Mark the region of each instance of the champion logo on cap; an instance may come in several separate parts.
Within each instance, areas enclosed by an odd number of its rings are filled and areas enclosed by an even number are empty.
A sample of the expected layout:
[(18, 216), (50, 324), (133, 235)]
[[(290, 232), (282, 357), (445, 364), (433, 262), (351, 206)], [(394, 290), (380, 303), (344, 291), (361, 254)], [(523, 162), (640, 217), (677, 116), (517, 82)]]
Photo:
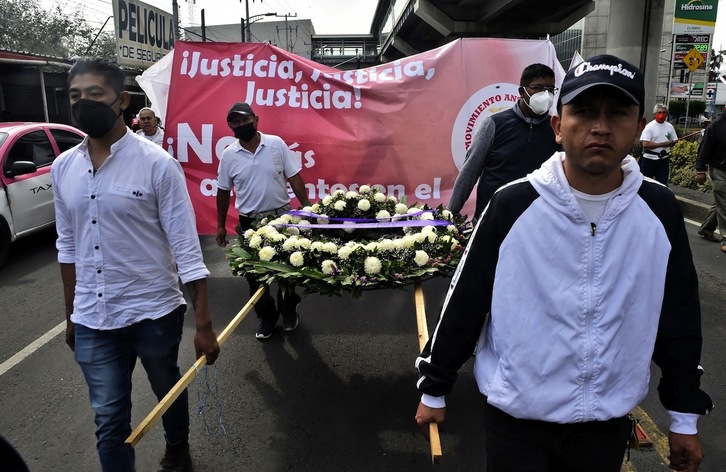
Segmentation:
[(584, 73), (605, 70), (609, 71), (611, 76), (617, 73), (627, 77), (631, 79), (635, 78), (635, 72), (623, 68), (621, 64), (614, 65), (602, 64), (597, 64), (593, 65), (589, 62), (583, 62), (577, 66), (574, 72), (574, 77), (581, 77)]

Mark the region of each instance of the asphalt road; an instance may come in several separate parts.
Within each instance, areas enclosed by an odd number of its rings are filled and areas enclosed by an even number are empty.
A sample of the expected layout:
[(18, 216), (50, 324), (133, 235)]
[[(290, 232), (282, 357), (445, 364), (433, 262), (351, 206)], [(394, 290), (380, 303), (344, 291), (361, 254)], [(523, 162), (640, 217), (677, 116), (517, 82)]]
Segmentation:
[[(428, 448), (412, 421), (418, 400), (413, 363), (418, 349), (413, 291), (369, 291), (359, 299), (308, 296), (300, 307), (301, 326), (291, 334), (280, 332), (263, 344), (252, 337), (257, 324), (253, 314), (246, 318), (224, 346), (216, 368), (206, 371), (210, 393), (202, 416), (196, 412), (207, 391), (205, 383), (195, 381), (190, 387), (191, 441), (196, 471), (445, 471), (484, 470), (481, 398), (471, 374), (471, 362), (462, 369), (455, 389), (448, 398), (448, 422), (442, 436), (443, 464), (431, 466)], [(52, 230), (13, 245), (9, 264), (0, 274), (0, 303), (4, 330), (0, 330), (0, 433), (19, 450), (32, 471), (98, 471), (93, 424), (85, 383), (59, 328), (64, 318), (61, 286)], [(726, 339), (724, 265), (726, 257), (715, 244), (697, 238), (694, 226), (688, 228), (700, 278), (705, 339), (702, 363), (707, 370), (702, 382), (718, 406), (726, 404), (726, 368), (723, 362), (723, 346)], [(202, 240), (210, 275), (209, 287), (215, 327), (219, 333), (248, 299), (244, 280), (231, 276), (222, 250), (206, 237)], [(660, 453), (669, 420), (653, 393), (659, 372), (654, 368), (652, 393), (643, 403), (643, 423), (657, 445), (651, 450), (633, 451), (623, 470), (667, 471)], [(726, 428), (718, 410), (700, 422), (700, 429), (707, 453), (701, 471), (726, 471)], [(136, 447), (138, 471), (154, 471), (163, 450), (162, 429), (157, 425)], [(134, 372), (134, 427), (156, 404), (141, 366)], [(448, 280), (436, 279), (424, 283), (428, 321), (432, 329)], [(183, 371), (193, 364), (193, 318), (188, 314), (180, 359)], [(218, 436), (220, 412), (227, 433)], [(20, 351), (28, 355), (9, 368)], [(45, 334), (48, 342), (35, 342)]]

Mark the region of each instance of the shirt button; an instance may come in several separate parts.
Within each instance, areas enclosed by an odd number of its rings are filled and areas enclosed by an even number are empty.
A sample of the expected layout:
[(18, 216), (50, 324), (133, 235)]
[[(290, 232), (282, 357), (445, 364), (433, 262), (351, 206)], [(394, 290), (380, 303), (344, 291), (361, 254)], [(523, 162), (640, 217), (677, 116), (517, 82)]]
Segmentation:
[(92, 196), (89, 198), (94, 199), (97, 197), (95, 195), (90, 195)]
[(102, 272), (102, 270), (98, 269), (97, 272), (99, 274), (103, 273)]
[(92, 220), (92, 224), (96, 224), (96, 220)]
[(95, 246), (94, 249), (97, 250), (99, 249), (99, 246)]
[(101, 298), (102, 297), (102, 293), (98, 293), (98, 297)]
[(89, 169), (88, 172), (89, 173), (93, 172)]

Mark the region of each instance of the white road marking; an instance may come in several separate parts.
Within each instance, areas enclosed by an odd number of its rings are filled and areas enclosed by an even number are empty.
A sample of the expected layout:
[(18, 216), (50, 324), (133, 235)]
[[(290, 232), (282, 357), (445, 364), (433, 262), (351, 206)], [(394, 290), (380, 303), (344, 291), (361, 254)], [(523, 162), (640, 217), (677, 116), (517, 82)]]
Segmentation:
[(34, 341), (0, 365), (0, 376), (4, 374), (16, 365), (39, 349), (60, 333), (65, 331), (66, 321), (63, 321)]

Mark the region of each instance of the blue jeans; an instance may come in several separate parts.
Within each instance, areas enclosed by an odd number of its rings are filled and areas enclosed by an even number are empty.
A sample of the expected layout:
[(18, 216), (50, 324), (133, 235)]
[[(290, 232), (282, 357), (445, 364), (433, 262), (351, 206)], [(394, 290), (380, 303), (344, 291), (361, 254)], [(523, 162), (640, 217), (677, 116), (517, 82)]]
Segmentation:
[[(127, 327), (111, 330), (96, 330), (80, 325), (75, 325), (75, 358), (82, 370), (89, 388), (90, 401), (95, 413), (97, 448), (103, 472), (133, 472), (135, 456), (133, 448), (125, 446), (124, 442), (131, 433), (131, 399), (132, 375), (138, 356), (145, 370), (154, 393), (160, 401), (181, 377), (177, 359), (186, 305), (182, 305), (170, 314), (156, 320), (145, 320)], [(161, 418), (167, 443), (176, 444), (187, 439), (189, 427), (188, 398), (186, 389)]]

